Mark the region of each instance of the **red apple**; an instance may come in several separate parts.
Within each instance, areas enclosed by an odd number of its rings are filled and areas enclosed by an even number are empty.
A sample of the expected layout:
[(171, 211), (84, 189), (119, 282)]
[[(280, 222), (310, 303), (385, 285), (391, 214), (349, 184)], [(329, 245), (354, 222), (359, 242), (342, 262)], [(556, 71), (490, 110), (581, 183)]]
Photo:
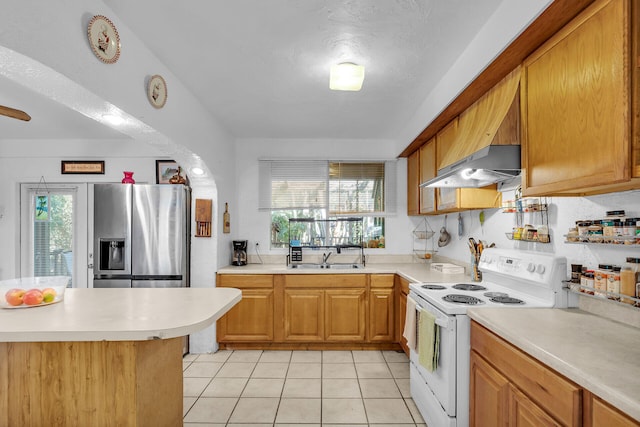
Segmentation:
[(5, 297), (6, 300), (9, 305), (14, 306), (18, 306), (23, 304), (23, 298), (25, 294), (25, 290), (16, 288), (14, 288), (6, 292)]
[(29, 305), (37, 305), (42, 303), (43, 301), (43, 292), (38, 289), (31, 289), (24, 293), (23, 300), (24, 304)]
[(44, 303), (48, 303), (53, 302), (57, 294), (57, 292), (52, 288), (46, 288), (42, 290), (43, 300)]

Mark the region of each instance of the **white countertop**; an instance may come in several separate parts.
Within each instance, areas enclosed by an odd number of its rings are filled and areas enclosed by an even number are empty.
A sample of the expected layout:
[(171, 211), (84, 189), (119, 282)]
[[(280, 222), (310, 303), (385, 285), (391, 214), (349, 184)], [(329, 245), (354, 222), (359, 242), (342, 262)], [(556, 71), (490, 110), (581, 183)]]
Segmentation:
[(85, 341), (124, 341), (174, 338), (187, 335), (211, 325), (241, 299), (241, 291), (233, 288), (135, 288), (133, 289), (67, 289), (62, 302), (45, 306), (15, 309), (0, 309), (0, 342)]
[(387, 264), (379, 263), (369, 263), (364, 268), (350, 269), (294, 269), (288, 268), (283, 264), (249, 264), (245, 266), (228, 266), (218, 270), (218, 274), (397, 274), (412, 282), (469, 282), (471, 277), (467, 274), (446, 274), (436, 271), (430, 271), (430, 265), (426, 263), (391, 263)]
[(606, 319), (578, 309), (551, 309), (473, 308), (468, 310), (468, 316), (527, 353), (634, 418), (640, 421), (640, 329)]

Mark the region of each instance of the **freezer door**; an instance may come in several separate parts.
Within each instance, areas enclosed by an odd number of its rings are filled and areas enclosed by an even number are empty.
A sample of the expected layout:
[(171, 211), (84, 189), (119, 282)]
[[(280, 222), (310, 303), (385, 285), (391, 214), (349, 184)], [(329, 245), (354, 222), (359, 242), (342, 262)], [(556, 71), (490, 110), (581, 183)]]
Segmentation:
[(183, 275), (186, 268), (186, 211), (187, 213), (185, 187), (181, 185), (133, 185), (132, 245), (132, 275), (137, 276), (162, 276)]

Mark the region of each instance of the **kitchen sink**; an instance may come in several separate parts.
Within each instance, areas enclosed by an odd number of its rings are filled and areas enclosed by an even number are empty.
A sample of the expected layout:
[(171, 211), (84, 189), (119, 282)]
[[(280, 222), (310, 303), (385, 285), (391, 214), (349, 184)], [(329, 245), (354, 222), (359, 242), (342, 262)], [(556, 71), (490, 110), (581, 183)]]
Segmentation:
[(288, 266), (289, 268), (294, 269), (359, 269), (364, 267), (361, 264), (351, 263), (343, 263), (321, 264), (317, 264), (310, 263), (306, 264), (293, 264)]

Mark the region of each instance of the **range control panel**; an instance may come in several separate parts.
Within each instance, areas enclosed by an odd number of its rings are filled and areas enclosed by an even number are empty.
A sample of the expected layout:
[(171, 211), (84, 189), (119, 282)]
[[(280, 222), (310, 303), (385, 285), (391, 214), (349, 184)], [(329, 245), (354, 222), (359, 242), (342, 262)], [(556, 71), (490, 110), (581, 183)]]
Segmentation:
[(566, 279), (566, 259), (563, 257), (558, 257), (552, 254), (527, 251), (521, 251), (493, 248), (489, 248), (482, 253), (479, 265), (479, 269), (484, 273), (496, 274), (502, 276), (506, 279), (511, 278), (519, 280), (528, 280), (540, 285), (548, 285)]

